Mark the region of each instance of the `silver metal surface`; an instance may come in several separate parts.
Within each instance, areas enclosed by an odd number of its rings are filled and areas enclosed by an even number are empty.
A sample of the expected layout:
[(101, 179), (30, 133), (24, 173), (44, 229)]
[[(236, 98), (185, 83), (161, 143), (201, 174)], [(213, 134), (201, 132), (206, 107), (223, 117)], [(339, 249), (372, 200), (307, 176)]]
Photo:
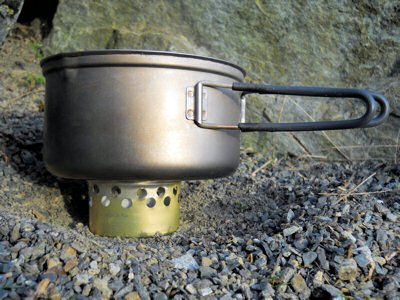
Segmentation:
[(240, 100), (240, 109), (241, 113), (240, 116), (240, 123), (245, 123), (246, 121), (246, 97), (244, 96), (242, 96)]
[[(44, 141), (44, 161), (49, 171), (58, 176), (66, 178), (108, 180), (178, 180), (223, 177), (234, 172), (239, 162), (240, 130), (205, 130), (199, 127), (192, 121), (186, 119), (186, 88), (195, 86), (198, 82), (206, 80), (229, 86), (235, 81), (242, 81), (245, 75), (240, 68), (226, 62), (209, 58), (173, 53), (117, 51), (105, 52), (97, 52), (64, 54), (48, 58), (41, 64), (46, 78), (46, 95)], [(207, 96), (207, 122), (225, 124), (236, 127), (240, 118), (240, 92), (206, 86)]]
[[(220, 88), (225, 89), (232, 89), (232, 84), (227, 84), (219, 82), (206, 81), (202, 81), (197, 83), (194, 87), (194, 98), (195, 106), (194, 117), (194, 121), (199, 128), (207, 129), (230, 130), (238, 130), (239, 128), (237, 124), (238, 122), (239, 124), (240, 114), (235, 126), (226, 124), (222, 125), (213, 123), (211, 122), (203, 123), (202, 113), (203, 111), (203, 107), (204, 87), (210, 87), (216, 89)], [(219, 101), (219, 99), (213, 99), (209, 101)]]
[[(194, 120), (195, 102), (194, 92), (194, 87), (189, 87), (187, 88), (186, 99), (186, 118), (189, 120)], [(207, 119), (207, 91), (203, 89), (202, 100), (202, 118), (201, 116), (202, 121), (208, 120)]]

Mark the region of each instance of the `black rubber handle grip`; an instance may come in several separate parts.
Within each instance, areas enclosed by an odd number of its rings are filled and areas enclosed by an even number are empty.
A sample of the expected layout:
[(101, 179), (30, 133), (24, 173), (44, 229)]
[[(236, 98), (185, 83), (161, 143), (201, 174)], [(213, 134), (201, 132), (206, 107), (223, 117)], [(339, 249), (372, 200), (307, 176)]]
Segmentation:
[(376, 92), (370, 91), (370, 92), (374, 99), (380, 106), (380, 112), (378, 116), (372, 120), (367, 124), (362, 127), (364, 128), (368, 128), (377, 126), (385, 122), (389, 115), (389, 103), (387, 99), (381, 94)]
[[(258, 84), (254, 84), (235, 82), (232, 85), (232, 90), (241, 91), (245, 94), (251, 93), (266, 94), (291, 95), (301, 96), (324, 97), (347, 98), (357, 98), (362, 100), (366, 107), (366, 111), (364, 115), (356, 119), (333, 121), (306, 122), (284, 123), (239, 123), (238, 127), (242, 132), (257, 131), (304, 131), (327, 130), (332, 130), (371, 127), (378, 125), (385, 121), (388, 115), (389, 109), (389, 105), (387, 99), (380, 94), (366, 90), (354, 89), (331, 88), (319, 87), (305, 87), (277, 86)], [(381, 107), (381, 112), (377, 118), (373, 120), (376, 110), (376, 103), (374, 98), (376, 98)]]

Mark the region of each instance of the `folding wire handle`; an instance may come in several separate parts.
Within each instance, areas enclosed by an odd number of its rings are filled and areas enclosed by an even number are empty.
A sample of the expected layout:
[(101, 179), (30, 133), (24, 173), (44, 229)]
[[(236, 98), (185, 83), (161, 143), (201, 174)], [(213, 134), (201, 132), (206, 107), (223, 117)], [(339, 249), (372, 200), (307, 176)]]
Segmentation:
[[(387, 118), (389, 114), (389, 104), (386, 98), (382, 95), (376, 92), (365, 90), (353, 89), (315, 87), (299, 87), (266, 85), (235, 82), (231, 84), (224, 84), (204, 81), (196, 83), (195, 90), (195, 108), (194, 121), (200, 128), (215, 129), (222, 129), (235, 130), (239, 129), (243, 132), (258, 131), (304, 131), (331, 130), (372, 127), (383, 123)], [(356, 119), (333, 121), (303, 122), (283, 123), (251, 123), (241, 122), (236, 125), (226, 125), (203, 123), (202, 117), (203, 89), (204, 86), (218, 88), (228, 88), (237, 91), (243, 92), (242, 96), (252, 93), (265, 94), (290, 95), (319, 97), (352, 98), (357, 98), (362, 100), (367, 108), (364, 115)], [(242, 120), (243, 122), (246, 108), (246, 101), (242, 98), (241, 105)], [(376, 109), (376, 102), (378, 102), (381, 108), (379, 115), (375, 119)]]

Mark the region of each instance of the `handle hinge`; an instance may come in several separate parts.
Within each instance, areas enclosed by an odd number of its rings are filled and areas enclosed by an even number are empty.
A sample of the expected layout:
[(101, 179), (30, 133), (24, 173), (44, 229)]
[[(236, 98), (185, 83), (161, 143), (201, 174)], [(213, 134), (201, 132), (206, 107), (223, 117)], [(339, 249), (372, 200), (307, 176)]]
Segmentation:
[[(195, 120), (195, 92), (195, 88), (193, 87), (188, 87), (186, 90), (186, 119), (191, 120)], [(207, 91), (203, 89), (201, 99), (202, 104), (201, 107), (201, 120), (206, 122), (207, 118), (207, 109), (208, 105), (207, 98)]]

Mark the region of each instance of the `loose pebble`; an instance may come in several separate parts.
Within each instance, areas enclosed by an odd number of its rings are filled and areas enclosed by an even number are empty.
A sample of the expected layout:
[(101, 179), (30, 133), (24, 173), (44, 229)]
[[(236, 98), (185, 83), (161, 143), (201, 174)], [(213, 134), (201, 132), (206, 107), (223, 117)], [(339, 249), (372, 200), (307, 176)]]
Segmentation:
[(357, 264), (355, 260), (353, 259), (345, 259), (340, 265), (338, 271), (338, 277), (342, 280), (354, 281), (358, 273)]
[(197, 292), (196, 288), (191, 284), (187, 284), (185, 288), (188, 293), (192, 295), (195, 295)]
[(184, 255), (179, 257), (172, 260), (173, 263), (175, 268), (187, 270), (194, 269), (198, 269), (199, 267), (197, 263), (191, 254), (186, 254)]
[(283, 230), (283, 235), (285, 236), (289, 236), (295, 233), (301, 229), (300, 227), (296, 226), (292, 226)]
[(311, 251), (303, 254), (303, 258), (304, 266), (307, 267), (311, 266), (311, 265), (317, 257), (318, 256), (316, 252)]

